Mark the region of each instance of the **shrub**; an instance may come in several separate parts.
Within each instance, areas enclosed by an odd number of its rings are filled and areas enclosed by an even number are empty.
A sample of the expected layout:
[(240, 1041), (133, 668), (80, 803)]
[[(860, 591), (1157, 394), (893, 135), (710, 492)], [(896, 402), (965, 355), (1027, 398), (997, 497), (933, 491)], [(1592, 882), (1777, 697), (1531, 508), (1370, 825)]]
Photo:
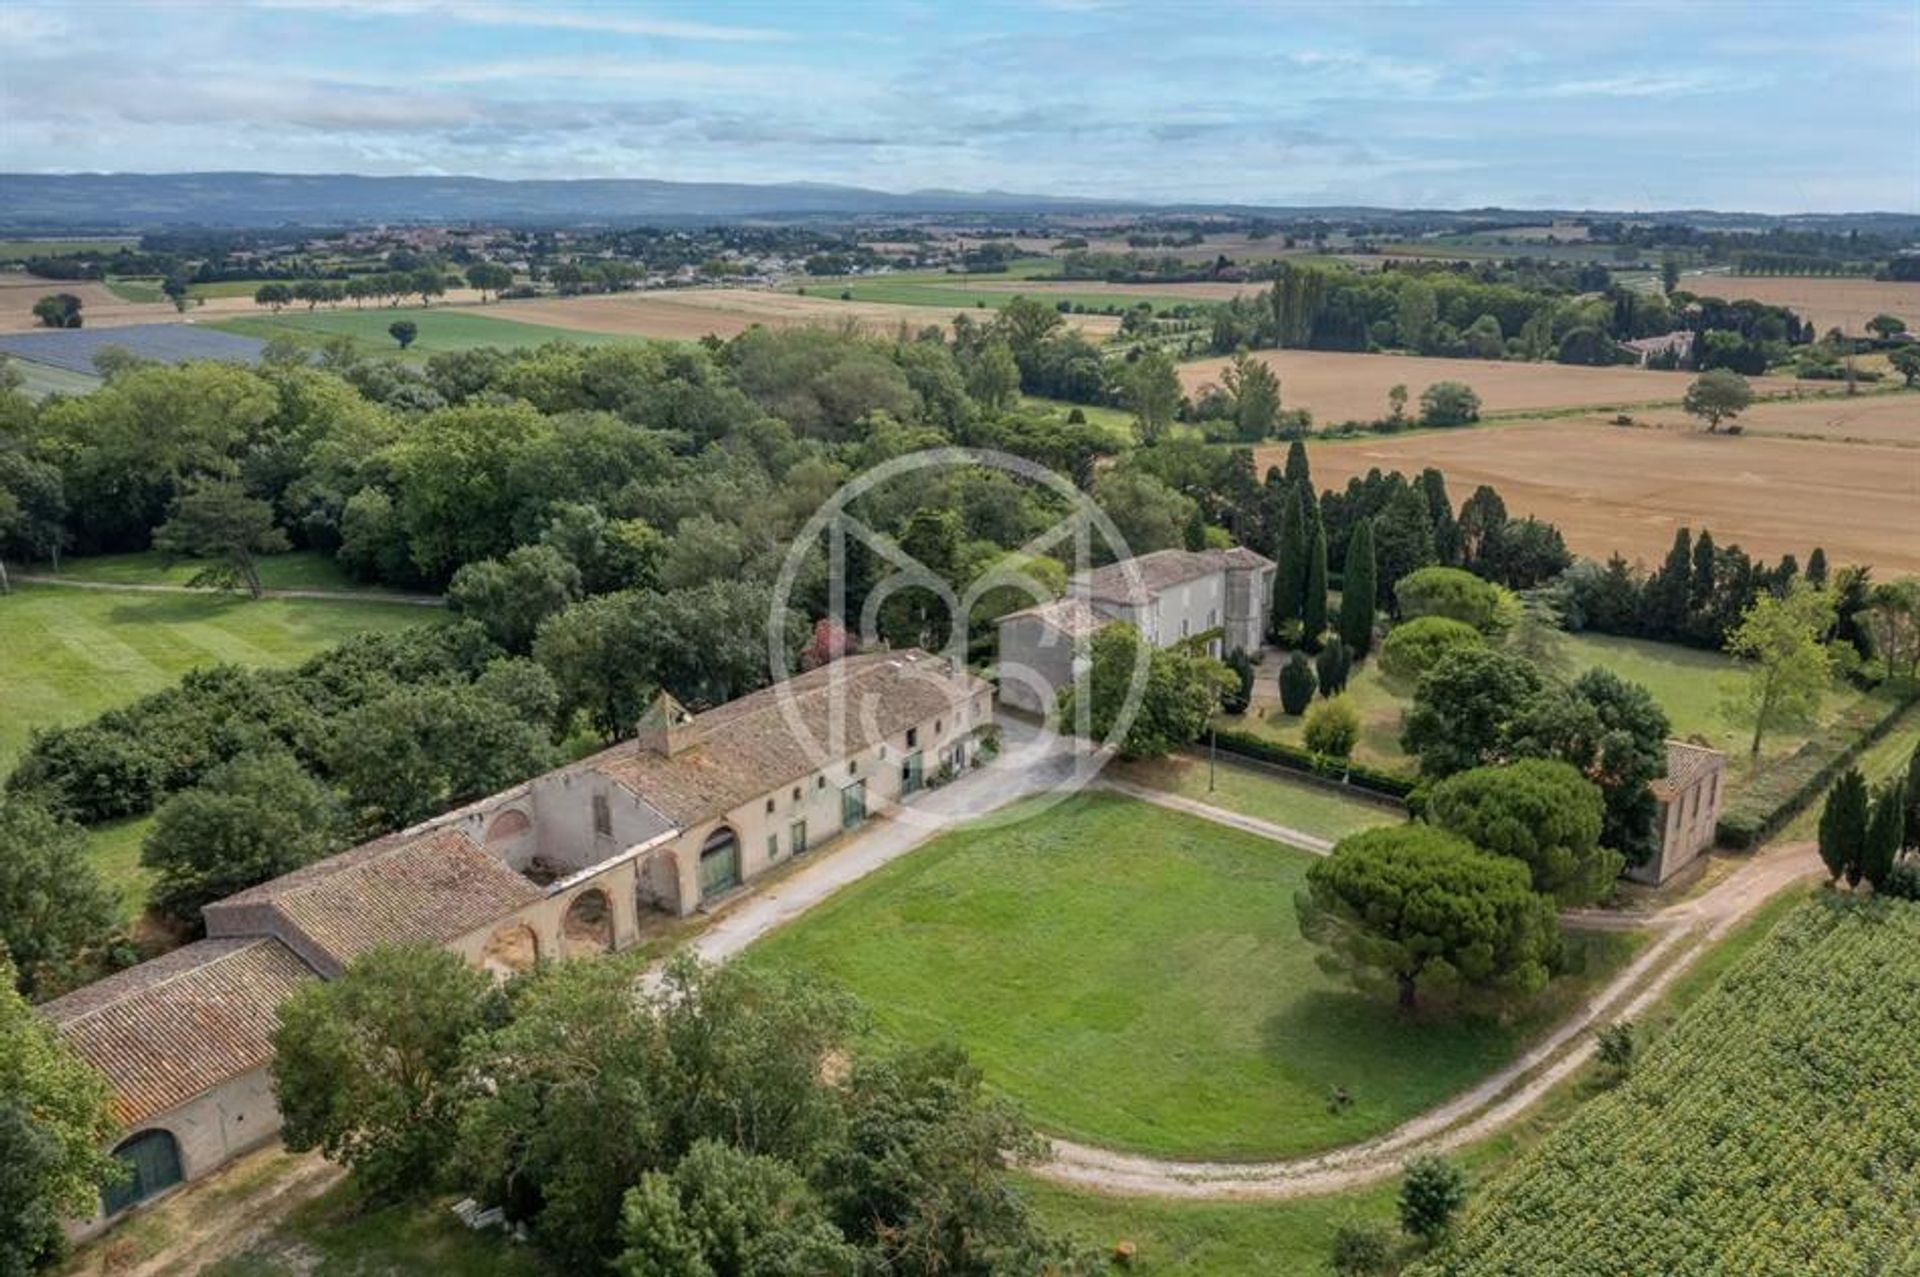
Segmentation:
[(1251, 703), (1254, 676), (1252, 663), (1245, 651), (1236, 649), (1227, 657), (1226, 666), (1233, 672), (1236, 682), (1222, 693), (1222, 710), (1231, 715), (1244, 715)]
[(1304, 652), (1295, 651), (1281, 670), (1279, 677), (1279, 691), (1283, 711), (1290, 716), (1298, 716), (1304, 712), (1313, 698), (1316, 685), (1312, 664)]
[(1430, 385), (1420, 396), (1422, 424), (1429, 426), (1454, 426), (1468, 424), (1478, 420), (1481, 404), (1478, 394), (1464, 383), (1453, 381), (1441, 381)]
[(1384, 1231), (1376, 1227), (1347, 1224), (1337, 1229), (1332, 1243), (1330, 1265), (1338, 1277), (1370, 1277), (1386, 1271), (1390, 1257), (1390, 1241)]
[(1483, 634), (1493, 635), (1505, 630), (1517, 619), (1518, 603), (1510, 591), (1462, 569), (1442, 566), (1430, 566), (1413, 571), (1396, 583), (1395, 594), (1402, 617), (1408, 620), (1432, 616), (1445, 617), (1467, 624)]
[(1340, 637), (1336, 636), (1327, 641), (1315, 658), (1315, 667), (1320, 695), (1328, 699), (1344, 691), (1349, 681), (1352, 661), (1351, 651)]
[(1346, 697), (1339, 696), (1314, 704), (1306, 714), (1303, 736), (1307, 748), (1317, 754), (1343, 759), (1350, 755), (1359, 738), (1360, 724), (1358, 715)]
[(1437, 1157), (1423, 1155), (1408, 1162), (1399, 1200), (1399, 1212), (1402, 1228), (1411, 1235), (1431, 1243), (1446, 1232), (1454, 1216), (1467, 1199), (1468, 1190), (1465, 1175), (1458, 1167)]
[(1456, 651), (1485, 645), (1485, 639), (1478, 630), (1460, 621), (1442, 616), (1425, 616), (1395, 627), (1387, 636), (1381, 647), (1379, 660), (1382, 671), (1392, 679), (1411, 684)]
[(1329, 758), (1302, 747), (1231, 729), (1223, 729), (1214, 733), (1213, 742), (1221, 751), (1261, 763), (1313, 776), (1337, 781), (1347, 786), (1404, 803), (1416, 783), (1402, 775), (1356, 763)]
[(1877, 892), (1893, 898), (1920, 902), (1920, 857), (1907, 856), (1896, 863)]

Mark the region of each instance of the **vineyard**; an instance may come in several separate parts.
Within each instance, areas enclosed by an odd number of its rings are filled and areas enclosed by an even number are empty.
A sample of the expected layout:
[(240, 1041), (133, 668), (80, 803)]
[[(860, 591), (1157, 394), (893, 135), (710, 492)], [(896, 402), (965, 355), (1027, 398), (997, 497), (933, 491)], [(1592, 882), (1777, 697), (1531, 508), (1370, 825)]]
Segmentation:
[(1481, 1187), (1452, 1244), (1414, 1271), (1423, 1277), (1551, 1273), (1559, 1277), (1804, 1277), (1920, 1273), (1920, 905), (1886, 902), (1863, 904), (1835, 898), (1803, 906), (1637, 1062), (1629, 1079), (1585, 1108), (1509, 1171)]

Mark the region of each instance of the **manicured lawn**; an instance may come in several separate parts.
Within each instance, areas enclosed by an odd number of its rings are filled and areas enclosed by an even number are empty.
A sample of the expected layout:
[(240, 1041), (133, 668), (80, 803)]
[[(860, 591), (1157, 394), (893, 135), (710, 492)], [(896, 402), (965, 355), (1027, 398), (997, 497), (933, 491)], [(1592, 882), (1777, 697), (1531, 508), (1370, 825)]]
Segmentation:
[[(157, 551), (64, 558), (56, 574), (49, 563), (29, 565), (22, 570), (84, 581), (117, 584), (187, 584), (204, 565), (194, 560), (181, 560), (170, 563)], [(305, 589), (364, 592), (377, 598), (381, 590), (353, 580), (329, 557), (314, 551), (295, 551), (259, 559), (262, 582), (268, 589)]]
[[(1382, 674), (1377, 661), (1371, 659), (1353, 669), (1345, 695), (1361, 719), (1361, 735), (1352, 756), (1354, 762), (1385, 770), (1412, 773), (1415, 765), (1399, 746), (1402, 715), (1409, 702), (1408, 689), (1392, 688)], [(1255, 702), (1247, 714), (1239, 716), (1221, 715), (1218, 720), (1220, 727), (1244, 731), (1297, 746), (1303, 745), (1304, 716), (1285, 716), (1278, 703), (1277, 680), (1285, 659), (1278, 653), (1270, 653), (1256, 670)]]
[(1177, 754), (1157, 761), (1115, 765), (1114, 776), (1335, 841), (1365, 829), (1400, 822), (1405, 818), (1390, 806), (1344, 795), (1326, 787), (1290, 777), (1276, 770), (1239, 765), (1222, 756), (1211, 768), (1205, 759)]
[(0, 605), (0, 774), (8, 771), (34, 728), (82, 722), (106, 709), (167, 686), (189, 669), (226, 662), (260, 666), (291, 665), (355, 632), (434, 622), (438, 614), (421, 607), (372, 601), (269, 600), (256, 602), (232, 596), (141, 594), (21, 584)]
[(267, 313), (214, 322), (207, 326), (264, 340), (286, 337), (318, 345), (333, 337), (347, 336), (359, 347), (372, 353), (399, 353), (400, 348), (388, 331), (390, 324), (402, 319), (416, 323), (419, 333), (407, 353), (422, 355), (487, 347), (516, 348), (563, 340), (585, 345), (611, 344), (636, 339), (526, 323), (477, 313), (477, 307), (369, 307), (310, 311), (291, 307), (277, 316)]
[[(1314, 857), (1208, 822), (1122, 798), (1079, 796), (1020, 823), (954, 831), (851, 888), (755, 948), (751, 960), (804, 965), (842, 983), (869, 1004), (881, 1033), (915, 1041), (954, 1039), (967, 1047), (993, 1083), (1019, 1100), (1042, 1128), (1075, 1138), (1163, 1154), (1249, 1158), (1293, 1155), (1351, 1142), (1381, 1131), (1467, 1086), (1514, 1054), (1529, 1035), (1554, 1018), (1585, 983), (1568, 979), (1512, 1024), (1441, 1016), (1410, 1019), (1352, 992), (1317, 967), (1314, 948), (1300, 938), (1292, 902)], [(1636, 939), (1575, 937), (1590, 978), (1626, 958)], [(1327, 1113), (1328, 1092), (1346, 1085), (1355, 1102), (1343, 1115)]]

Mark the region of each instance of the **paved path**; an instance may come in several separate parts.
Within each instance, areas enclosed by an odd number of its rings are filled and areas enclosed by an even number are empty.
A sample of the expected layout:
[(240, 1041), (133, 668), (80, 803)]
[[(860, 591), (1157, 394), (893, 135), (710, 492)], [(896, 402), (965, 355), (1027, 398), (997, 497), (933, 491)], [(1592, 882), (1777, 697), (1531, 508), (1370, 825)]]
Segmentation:
[(1328, 855), (1334, 845), (1329, 840), (1300, 830), (1212, 805), (1199, 800), (1103, 775), (1097, 783), (1097, 787), (1158, 806), (1196, 816), (1320, 855)]
[[(214, 596), (237, 592), (169, 583), (126, 583), (84, 580), (57, 576), (10, 573), (11, 582), (99, 591), (201, 595)], [(262, 591), (262, 598), (319, 600), (361, 603), (390, 603), (433, 608), (445, 607), (445, 600), (438, 596), (378, 591), (348, 591), (298, 588), (284, 589), (269, 588)]]

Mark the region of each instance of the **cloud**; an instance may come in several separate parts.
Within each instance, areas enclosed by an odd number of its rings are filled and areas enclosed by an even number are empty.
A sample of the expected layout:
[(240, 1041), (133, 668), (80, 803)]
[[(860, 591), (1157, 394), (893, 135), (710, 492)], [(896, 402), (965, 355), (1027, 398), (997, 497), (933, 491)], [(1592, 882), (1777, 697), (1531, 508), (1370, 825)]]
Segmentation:
[(756, 43), (790, 39), (789, 32), (766, 28), (733, 26), (645, 16), (615, 7), (580, 9), (541, 4), (467, 3), (456, 0), (261, 0), (262, 7), (339, 13), (367, 17), (408, 17), (426, 15), (454, 23), (499, 27), (519, 27), (703, 41)]

